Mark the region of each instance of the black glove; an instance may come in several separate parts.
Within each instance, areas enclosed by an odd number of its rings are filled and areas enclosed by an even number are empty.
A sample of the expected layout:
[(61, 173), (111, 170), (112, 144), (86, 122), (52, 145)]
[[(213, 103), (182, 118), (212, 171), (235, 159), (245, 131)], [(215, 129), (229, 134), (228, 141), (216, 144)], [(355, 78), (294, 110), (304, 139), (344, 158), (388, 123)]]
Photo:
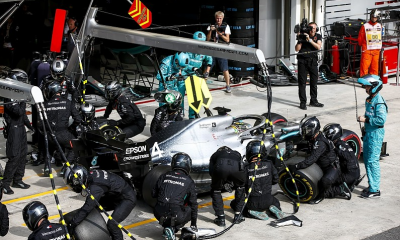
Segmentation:
[(111, 126), (117, 126), (118, 124), (118, 122), (114, 120), (108, 120), (108, 125)]
[(180, 76), (177, 77), (177, 80), (180, 81), (184, 81), (185, 80), (185, 76), (180, 75)]
[(209, 74), (209, 72), (206, 72), (203, 74), (204, 78), (208, 78)]
[(193, 231), (195, 232), (199, 231), (198, 230), (196, 225), (192, 225), (190, 226)]
[(171, 81), (175, 79), (176, 79), (175, 73), (174, 75), (173, 73), (170, 77), (166, 77), (166, 81)]
[(297, 165), (288, 165), (288, 168), (291, 173), (293, 173), (297, 171)]

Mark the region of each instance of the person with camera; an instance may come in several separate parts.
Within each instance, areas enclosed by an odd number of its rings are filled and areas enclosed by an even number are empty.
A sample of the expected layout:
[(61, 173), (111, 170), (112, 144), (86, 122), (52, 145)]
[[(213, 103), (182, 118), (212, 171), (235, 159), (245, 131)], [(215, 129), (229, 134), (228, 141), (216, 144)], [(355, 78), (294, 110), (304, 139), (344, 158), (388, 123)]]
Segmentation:
[[(207, 28), (208, 33), (207, 34), (206, 40), (209, 41), (219, 43), (229, 43), (230, 41), (230, 37), (231, 33), (229, 25), (225, 22), (223, 22), (224, 17), (224, 13), (218, 10), (215, 14), (215, 18), (216, 22), (215, 25), (212, 25)], [(228, 63), (227, 59), (213, 57), (213, 60), (212, 64), (211, 69), (217, 64), (222, 71), (226, 84), (226, 92), (229, 93), (231, 92), (230, 81), (230, 77), (228, 69)]]
[(360, 65), (360, 71), (359, 76), (362, 77), (368, 74), (379, 75), (379, 65), (380, 51), (382, 47), (382, 24), (378, 23), (380, 12), (375, 9), (370, 12), (370, 21), (361, 26), (358, 37), (358, 44), (361, 48), (362, 51)]
[(298, 85), (299, 89), (300, 109), (305, 110), (307, 109), (306, 103), (307, 101), (306, 90), (307, 72), (310, 77), (310, 106), (317, 107), (322, 107), (325, 105), (318, 102), (317, 97), (318, 66), (318, 55), (316, 51), (321, 49), (322, 41), (322, 36), (317, 33), (318, 26), (314, 22), (310, 22), (307, 27), (305, 27), (298, 32), (298, 41), (295, 47), (295, 51), (300, 52), (297, 56), (298, 62)]

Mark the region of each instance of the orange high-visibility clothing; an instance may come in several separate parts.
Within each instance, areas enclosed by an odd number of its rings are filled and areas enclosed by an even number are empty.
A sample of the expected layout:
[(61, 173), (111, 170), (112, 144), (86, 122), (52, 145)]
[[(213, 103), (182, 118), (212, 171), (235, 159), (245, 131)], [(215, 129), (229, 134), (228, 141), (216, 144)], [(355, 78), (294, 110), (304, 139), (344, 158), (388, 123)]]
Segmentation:
[[(367, 74), (379, 75), (379, 59), (380, 51), (382, 40), (381, 25), (376, 22), (369, 21), (367, 25), (366, 23), (368, 29), (371, 28), (376, 31), (378, 40), (380, 41), (380, 48), (379, 43), (374, 45), (374, 47), (370, 47), (373, 45), (367, 42), (367, 37), (371, 37), (366, 34), (365, 26), (363, 24), (360, 29), (358, 39), (358, 43), (361, 47), (362, 52), (360, 66), (360, 77), (361, 77)], [(368, 48), (376, 48), (379, 47), (379, 49), (374, 49), (368, 50)]]

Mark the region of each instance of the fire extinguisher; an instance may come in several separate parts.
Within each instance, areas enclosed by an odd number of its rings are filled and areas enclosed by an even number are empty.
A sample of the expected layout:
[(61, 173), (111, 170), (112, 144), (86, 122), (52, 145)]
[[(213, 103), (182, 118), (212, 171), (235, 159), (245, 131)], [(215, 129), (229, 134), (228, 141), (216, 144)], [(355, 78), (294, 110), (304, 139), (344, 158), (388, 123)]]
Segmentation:
[(335, 40), (335, 44), (332, 47), (332, 54), (331, 68), (330, 68), (332, 72), (337, 73), (335, 74), (340, 74), (340, 57), (338, 44), (337, 40)]
[(388, 80), (388, 67), (386, 63), (386, 58), (384, 57), (383, 56), (382, 61), (381, 65), (382, 63), (380, 78), (381, 76), (382, 82), (383, 84), (387, 84)]

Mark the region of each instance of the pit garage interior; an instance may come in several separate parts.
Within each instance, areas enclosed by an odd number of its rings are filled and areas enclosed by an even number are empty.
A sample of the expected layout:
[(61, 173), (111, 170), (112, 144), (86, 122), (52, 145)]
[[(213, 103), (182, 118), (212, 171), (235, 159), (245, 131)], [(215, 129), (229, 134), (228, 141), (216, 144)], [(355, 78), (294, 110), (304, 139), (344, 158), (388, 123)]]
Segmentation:
[[(272, 227), (270, 223), (273, 219), (262, 221), (251, 219), (236, 225), (218, 239), (241, 239), (245, 237), (287, 239), (291, 238), (332, 239), (397, 239), (400, 234), (400, 219), (394, 214), (400, 211), (396, 184), (400, 179), (397, 173), (400, 169), (396, 161), (400, 152), (396, 146), (398, 132), (396, 118), (400, 106), (398, 99), (398, 59), (400, 12), (400, 2), (368, 0), (359, 1), (341, 0), (269, 0), (199, 1), (189, 2), (181, 0), (159, 1), (141, 1), (152, 11), (153, 17), (149, 30), (142, 30), (128, 14), (130, 3), (124, 0), (93, 0), (93, 6), (99, 9), (95, 20), (100, 24), (191, 39), (195, 31), (207, 32), (207, 27), (215, 22), (213, 16), (216, 11), (223, 11), (225, 15), (224, 21), (230, 25), (232, 32), (231, 43), (261, 50), (265, 57), (272, 86), (272, 112), (280, 114), (292, 123), (299, 123), (305, 114), (318, 116), (322, 126), (334, 122), (340, 123), (343, 127), (361, 136), (361, 130), (355, 116), (364, 113), (365, 90), (356, 82), (362, 53), (356, 41), (359, 27), (369, 19), (369, 12), (373, 9), (380, 9), (382, 15), (380, 19), (384, 27), (382, 64), (388, 73), (381, 92), (389, 107), (385, 139), (387, 147), (381, 161), (382, 181), (382, 198), (366, 200), (358, 197), (363, 189), (368, 186), (367, 178), (353, 191), (353, 198), (349, 201), (342, 199), (328, 199), (318, 205), (301, 204), (295, 216), (303, 222), (302, 228), (294, 223), (285, 227)], [(115, 79), (137, 92), (135, 101), (146, 120), (145, 130), (130, 140), (137, 142), (143, 142), (150, 138), (150, 124), (158, 104), (153, 98), (158, 88), (156, 63), (177, 51), (173, 50), (106, 39), (95, 38), (93, 42), (93, 48), (83, 64), (88, 82), (87, 89), (87, 101), (96, 106), (96, 117), (103, 116), (107, 101), (104, 97), (104, 84)], [(69, 9), (69, 17), (75, 16), (81, 29), (90, 1), (27, 0), (24, 2), (32, 14), (31, 18), (22, 18), (22, 7), (14, 13), (14, 21), (32, 19), (32, 23), (26, 25), (30, 30), (16, 46), (25, 43), (29, 45), (10, 51), (3, 51), (0, 55), (0, 65), (21, 69), (29, 73), (34, 51), (39, 51), (43, 62), (43, 55), (57, 56), (48, 52), (50, 48), (55, 9)], [(219, 70), (215, 68), (206, 81), (212, 97), (211, 110), (215, 117), (218, 113), (213, 107), (224, 107), (231, 110), (230, 115), (235, 117), (247, 114), (262, 114), (267, 112), (267, 92), (251, 83), (260, 76), (260, 68), (256, 64), (229, 60), (229, 70), (232, 80), (232, 93), (225, 92), (225, 83)], [(296, 42), (295, 25), (300, 23), (304, 17), (309, 22), (316, 22), (323, 39), (323, 45), (319, 55), (318, 100), (326, 105), (322, 108), (310, 108), (306, 111), (299, 109), (297, 78)], [(38, 150), (30, 141), (24, 181), (30, 184), (32, 188), (25, 190), (17, 189), (13, 195), (4, 195), (2, 201), (10, 212), (10, 231), (3, 239), (26, 239), (30, 233), (22, 218), (22, 209), (30, 201), (41, 201), (48, 207), (50, 221), (58, 222), (59, 217), (49, 178), (44, 176), (43, 166), (31, 166), (32, 153)], [(121, 223), (137, 239), (162, 239), (162, 228), (154, 217), (152, 208), (139, 198), (137, 205), (129, 216)], [(83, 205), (85, 198), (70, 191), (58, 175), (61, 168), (53, 165), (54, 178), (63, 211), (69, 213)], [(198, 227), (215, 229), (218, 233), (224, 229), (213, 224), (214, 214), (209, 193), (200, 193), (198, 197), (199, 208)], [(227, 224), (233, 220), (233, 213), (228, 204), (234, 197), (233, 193), (223, 192)], [(293, 203), (284, 196), (277, 194), (283, 210), (290, 214), (293, 210)], [(3, 169), (7, 161), (5, 150), (5, 140), (0, 134), (0, 163)], [(19, 1), (0, 0), (0, 15)], [(303, 160), (307, 153), (299, 151), (291, 155), (291, 161)], [(184, 120), (188, 119), (189, 100), (185, 97)], [(117, 120), (121, 117), (114, 110), (109, 118)], [(362, 158), (359, 162), (362, 174), (366, 173)], [(273, 188), (274, 193), (282, 191), (277, 183)], [(207, 118), (206, 114), (202, 108), (199, 113), (201, 118)], [(27, 115), (30, 120), (32, 110), (28, 109)], [(338, 46), (338, 53), (332, 50), (334, 45)], [(68, 58), (69, 52), (59, 57)], [(0, 32), (8, 25), (5, 21)], [(123, 239), (130, 239), (125, 233)]]

